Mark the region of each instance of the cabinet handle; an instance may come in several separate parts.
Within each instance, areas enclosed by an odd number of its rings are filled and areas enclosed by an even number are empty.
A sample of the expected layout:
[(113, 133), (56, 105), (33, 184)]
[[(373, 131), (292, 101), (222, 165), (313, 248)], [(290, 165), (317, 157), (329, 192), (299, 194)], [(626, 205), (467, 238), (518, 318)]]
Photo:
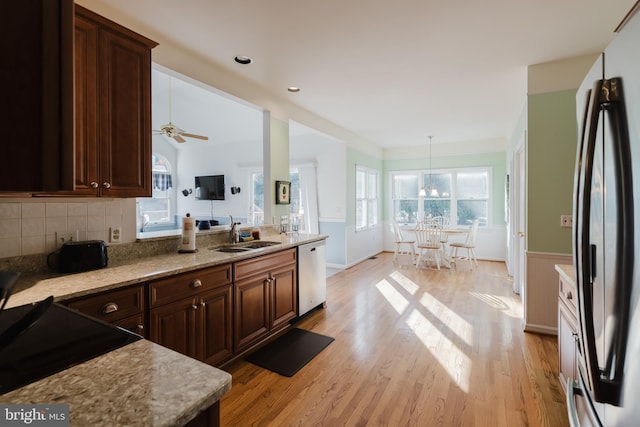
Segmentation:
[(103, 188), (107, 189), (111, 188), (111, 184), (107, 182), (104, 182), (103, 184)]
[(137, 330), (140, 331), (140, 335), (143, 335), (144, 327), (143, 325), (139, 324), (137, 326)]
[(115, 303), (106, 303), (102, 308), (102, 314), (109, 314), (118, 311), (119, 308), (117, 304)]
[(572, 299), (572, 295), (571, 291), (568, 291), (564, 293), (565, 297), (567, 300), (571, 300)]
[(97, 189), (99, 186), (100, 185), (96, 182), (94, 181), (90, 183), (90, 187), (94, 189)]
[(192, 279), (191, 286), (193, 288), (197, 288), (202, 286), (202, 283), (200, 279), (194, 279), (193, 281)]
[(200, 304), (203, 308), (204, 307), (206, 306), (206, 302), (205, 301), (201, 301)]
[(194, 304), (193, 304), (191, 308), (194, 310), (197, 310), (198, 308), (198, 306)]

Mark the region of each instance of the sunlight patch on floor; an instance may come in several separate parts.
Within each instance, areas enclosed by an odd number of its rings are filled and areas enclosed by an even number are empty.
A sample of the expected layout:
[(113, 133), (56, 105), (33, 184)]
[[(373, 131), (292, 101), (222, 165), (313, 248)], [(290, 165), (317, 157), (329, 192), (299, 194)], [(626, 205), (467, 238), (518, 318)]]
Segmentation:
[(468, 293), (491, 307), (501, 310), (504, 314), (514, 318), (522, 318), (522, 304), (508, 297), (481, 293), (471, 291)]
[(410, 294), (414, 296), (420, 287), (411, 279), (407, 277), (399, 271), (395, 271), (390, 274), (391, 278)]
[[(392, 273), (389, 279), (384, 279), (375, 284), (377, 289), (399, 315), (408, 314), (405, 323), (462, 391), (468, 392), (471, 372), (471, 359), (465, 354), (464, 347), (472, 345), (473, 333), (473, 326), (447, 306), (431, 295), (425, 292), (418, 298), (419, 286), (398, 271)], [(412, 297), (407, 297), (403, 290), (407, 292)], [(448, 337), (455, 336), (455, 341)]]
[(376, 284), (376, 287), (380, 292), (387, 300), (398, 314), (402, 314), (406, 310), (409, 305), (409, 301), (391, 284), (386, 280), (382, 280)]
[[(471, 373), (471, 359), (437, 327), (430, 322), (418, 309), (413, 309), (406, 323), (447, 373), (460, 389), (465, 392), (469, 392), (469, 381)], [(457, 331), (451, 323), (447, 323), (448, 327), (460, 336), (470, 335), (465, 331)], [(469, 325), (464, 325), (460, 323), (457, 325), (463, 328), (473, 328)]]

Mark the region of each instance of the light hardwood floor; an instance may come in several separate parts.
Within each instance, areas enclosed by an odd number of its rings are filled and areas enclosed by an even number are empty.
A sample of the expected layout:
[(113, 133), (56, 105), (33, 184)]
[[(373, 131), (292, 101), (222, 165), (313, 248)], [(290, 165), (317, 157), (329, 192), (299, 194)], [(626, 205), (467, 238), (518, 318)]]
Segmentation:
[(465, 263), (451, 270), (415, 269), (411, 265), (393, 266), (391, 253), (383, 253), (328, 278), (327, 307), (313, 312), (295, 326), (334, 337), (335, 341), (292, 378), (284, 377), (241, 360), (225, 368), (233, 377), (233, 389), (221, 400), (221, 419), (224, 426), (562, 426), (568, 425), (563, 391), (558, 379), (557, 337), (522, 332), (522, 306), (520, 298), (514, 294), (504, 263), (483, 261), (472, 272)]

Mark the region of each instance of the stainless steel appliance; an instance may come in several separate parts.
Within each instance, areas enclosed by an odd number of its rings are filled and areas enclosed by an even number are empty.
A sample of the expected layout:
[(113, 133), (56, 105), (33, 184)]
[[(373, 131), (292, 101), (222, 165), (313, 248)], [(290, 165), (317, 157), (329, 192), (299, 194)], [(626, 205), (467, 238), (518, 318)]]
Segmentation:
[(314, 308), (326, 301), (326, 244), (325, 240), (321, 240), (298, 246), (298, 296), (299, 300), (298, 305), (298, 316), (302, 316)]
[(579, 329), (577, 338), (578, 362), (578, 378), (569, 380), (567, 397), (570, 423), (574, 426), (637, 426), (640, 421), (640, 357), (640, 265), (636, 261), (640, 252), (640, 128), (640, 16), (637, 4), (619, 33), (591, 69), (577, 94), (580, 137), (576, 163), (573, 240), (578, 296)]

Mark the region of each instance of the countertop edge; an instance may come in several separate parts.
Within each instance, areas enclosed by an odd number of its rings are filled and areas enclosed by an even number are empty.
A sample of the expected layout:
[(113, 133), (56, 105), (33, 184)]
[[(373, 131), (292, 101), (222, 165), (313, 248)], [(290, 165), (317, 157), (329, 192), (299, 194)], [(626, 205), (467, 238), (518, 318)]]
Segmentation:
[(575, 267), (571, 264), (555, 264), (555, 270), (561, 275), (563, 279), (568, 281), (575, 286), (576, 281), (575, 272)]

